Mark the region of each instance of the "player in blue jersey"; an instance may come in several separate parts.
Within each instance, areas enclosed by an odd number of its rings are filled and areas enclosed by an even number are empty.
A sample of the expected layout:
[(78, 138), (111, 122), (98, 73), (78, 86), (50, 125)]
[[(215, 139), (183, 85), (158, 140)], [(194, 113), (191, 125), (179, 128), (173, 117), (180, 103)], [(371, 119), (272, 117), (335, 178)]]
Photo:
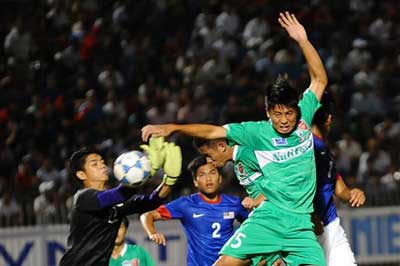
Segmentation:
[(328, 266), (345, 266), (356, 265), (355, 259), (348, 240), (342, 227), (336, 209), (334, 201), (334, 195), (343, 201), (349, 202), (352, 207), (358, 207), (363, 205), (365, 201), (364, 192), (357, 188), (350, 189), (346, 186), (341, 177), (336, 171), (334, 159), (326, 143), (327, 135), (332, 122), (333, 106), (333, 102), (329, 93), (325, 92), (321, 100), (321, 106), (315, 114), (312, 125), (316, 163), (317, 177), (317, 189), (314, 201), (314, 209), (323, 226), (323, 233), (318, 236), (318, 240), (323, 248)]
[(199, 192), (191, 195), (181, 197), (165, 205), (160, 206), (159, 208), (141, 215), (141, 222), (150, 239), (156, 243), (166, 245), (166, 240), (163, 234), (156, 231), (154, 222), (159, 220), (178, 219), (181, 221), (188, 241), (187, 260), (187, 266), (211, 266), (218, 257), (218, 254), (221, 248), (225, 243), (234, 233), (234, 220), (242, 221), (247, 218), (248, 212), (241, 206), (239, 197), (223, 194), (218, 191), (223, 178), (213, 163), (207, 161), (206, 156), (199, 156), (190, 163), (188, 168), (192, 175), (194, 184), (198, 188)]

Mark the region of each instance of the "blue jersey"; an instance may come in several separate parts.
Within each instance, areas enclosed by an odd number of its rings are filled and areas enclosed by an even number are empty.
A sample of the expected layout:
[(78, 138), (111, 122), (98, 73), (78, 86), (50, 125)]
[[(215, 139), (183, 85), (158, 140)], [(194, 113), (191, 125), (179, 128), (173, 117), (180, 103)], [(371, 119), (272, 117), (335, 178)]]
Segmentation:
[(314, 200), (314, 207), (315, 211), (322, 221), (325, 227), (337, 217), (337, 213), (335, 205), (333, 196), (335, 191), (336, 182), (337, 178), (342, 178), (337, 174), (333, 156), (323, 140), (314, 135), (314, 149), (316, 162), (317, 180), (317, 188)]
[(227, 240), (234, 234), (234, 228), (233, 224), (235, 219), (242, 221), (247, 218), (248, 212), (242, 206), (239, 197), (221, 194), (217, 202), (208, 202), (199, 192), (191, 195), (181, 197), (165, 205), (160, 206), (157, 210), (164, 219), (180, 219), (182, 224), (188, 241), (187, 262), (187, 266), (211, 266), (218, 258), (218, 253)]

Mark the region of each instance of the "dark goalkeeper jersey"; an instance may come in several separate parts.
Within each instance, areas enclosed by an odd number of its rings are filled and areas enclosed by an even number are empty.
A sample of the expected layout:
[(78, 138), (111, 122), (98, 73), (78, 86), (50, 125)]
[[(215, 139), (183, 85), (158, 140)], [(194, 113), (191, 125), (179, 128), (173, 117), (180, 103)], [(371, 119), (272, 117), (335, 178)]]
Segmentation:
[(107, 193), (107, 191), (100, 191), (92, 189), (84, 189), (77, 192), (74, 196), (74, 200), (72, 209), (70, 231), (68, 239), (68, 248), (61, 260), (60, 266), (108, 266), (118, 230), (120, 226), (122, 216), (137, 213), (142, 213), (157, 208), (161, 203), (160, 199), (156, 191), (149, 195), (135, 195), (124, 202), (121, 198), (116, 197), (115, 193)]

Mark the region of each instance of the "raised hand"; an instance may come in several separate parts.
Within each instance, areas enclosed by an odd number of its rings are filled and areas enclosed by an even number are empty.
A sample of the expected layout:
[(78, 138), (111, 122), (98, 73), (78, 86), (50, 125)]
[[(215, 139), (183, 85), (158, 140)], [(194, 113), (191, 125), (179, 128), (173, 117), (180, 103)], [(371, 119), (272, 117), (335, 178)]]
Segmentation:
[(151, 164), (151, 176), (153, 176), (157, 171), (164, 163), (165, 159), (164, 141), (164, 137), (151, 137), (149, 141), (149, 145), (144, 144), (139, 146), (141, 149), (148, 154)]
[(179, 177), (181, 173), (182, 163), (182, 155), (180, 147), (176, 145), (173, 143), (164, 143), (164, 148), (166, 156), (166, 158), (163, 167), (164, 173), (165, 171), (164, 181), (166, 185), (172, 186), (177, 182), (177, 178)]
[(361, 190), (357, 188), (355, 188), (350, 190), (350, 198), (349, 202), (352, 208), (353, 207), (358, 207), (362, 206), (365, 202), (366, 198), (364, 192)]
[(285, 13), (280, 13), (279, 16), (278, 20), (280, 24), (288, 33), (290, 37), (299, 43), (303, 42), (308, 40), (307, 34), (303, 26), (298, 21), (295, 15), (290, 13), (286, 11)]
[(156, 234), (151, 234), (149, 237), (150, 240), (160, 245), (164, 245), (165, 247), (166, 243), (166, 239), (164, 235), (160, 233), (154, 233)]
[(142, 128), (142, 140), (145, 142), (147, 142), (150, 137), (151, 136), (160, 137), (164, 137), (169, 136), (172, 132), (172, 127), (168, 124), (164, 124), (166, 125), (148, 125)]

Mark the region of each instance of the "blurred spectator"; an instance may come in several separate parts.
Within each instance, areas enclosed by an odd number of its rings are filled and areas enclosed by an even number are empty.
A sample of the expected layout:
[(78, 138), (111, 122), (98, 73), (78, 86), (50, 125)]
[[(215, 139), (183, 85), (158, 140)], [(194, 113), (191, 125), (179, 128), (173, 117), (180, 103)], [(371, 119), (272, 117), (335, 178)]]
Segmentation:
[(12, 226), (21, 225), (22, 221), (22, 217), (21, 208), (17, 202), (14, 198), (12, 193), (10, 190), (6, 190), (0, 199), (0, 226), (4, 227), (7, 226)]
[(59, 197), (57, 193), (56, 187), (56, 183), (53, 181), (45, 181), (40, 184), (39, 189), (39, 195), (34, 200), (34, 210), (36, 218), (36, 224), (51, 224), (58, 223), (67, 222), (66, 216), (66, 209), (61, 206), (59, 201)]
[(361, 156), (362, 151), (361, 146), (358, 141), (355, 140), (350, 133), (344, 132), (341, 139), (336, 143), (337, 147), (338, 154), (336, 154), (337, 157), (336, 164), (339, 172), (346, 176), (351, 173), (355, 173), (355, 168), (358, 164), (359, 157)]
[(240, 21), (235, 9), (233, 5), (226, 3), (224, 4), (223, 5), (223, 9), (221, 13), (216, 17), (216, 26), (219, 31), (228, 35), (232, 36), (238, 31), (240, 24), (239, 26)]
[(359, 166), (357, 176), (358, 182), (362, 183), (367, 182), (374, 176), (380, 177), (387, 172), (391, 163), (391, 159), (387, 152), (379, 148), (379, 144), (376, 139), (369, 139), (367, 143), (367, 151), (363, 152), (360, 157), (359, 162)]
[(7, 55), (13, 57), (17, 58), (19, 60), (25, 61), (29, 59), (30, 54), (34, 48), (32, 37), (32, 32), (27, 29), (27, 22), (23, 18), (19, 17), (16, 21), (15, 25), (11, 29), (7, 35), (4, 40), (4, 48)]
[(36, 197), (39, 184), (39, 179), (34, 173), (32, 168), (32, 164), (31, 157), (27, 154), (22, 160), (18, 166), (17, 172), (15, 178), (16, 194), (17, 200), (21, 206), (23, 213), (23, 224), (33, 224), (35, 220), (34, 216), (33, 205), (33, 201), (34, 197)]
[(38, 170), (37, 169), (36, 176), (39, 178), (40, 182), (52, 181), (56, 183), (60, 181), (59, 171), (56, 169), (54, 165), (52, 160), (48, 158), (45, 158), (42, 163), (42, 164)]
[(249, 21), (246, 25), (243, 32), (243, 40), (247, 48), (251, 49), (259, 46), (263, 42), (265, 38), (270, 32), (270, 27), (267, 20), (266, 19), (266, 15), (262, 10), (258, 10), (254, 18)]

